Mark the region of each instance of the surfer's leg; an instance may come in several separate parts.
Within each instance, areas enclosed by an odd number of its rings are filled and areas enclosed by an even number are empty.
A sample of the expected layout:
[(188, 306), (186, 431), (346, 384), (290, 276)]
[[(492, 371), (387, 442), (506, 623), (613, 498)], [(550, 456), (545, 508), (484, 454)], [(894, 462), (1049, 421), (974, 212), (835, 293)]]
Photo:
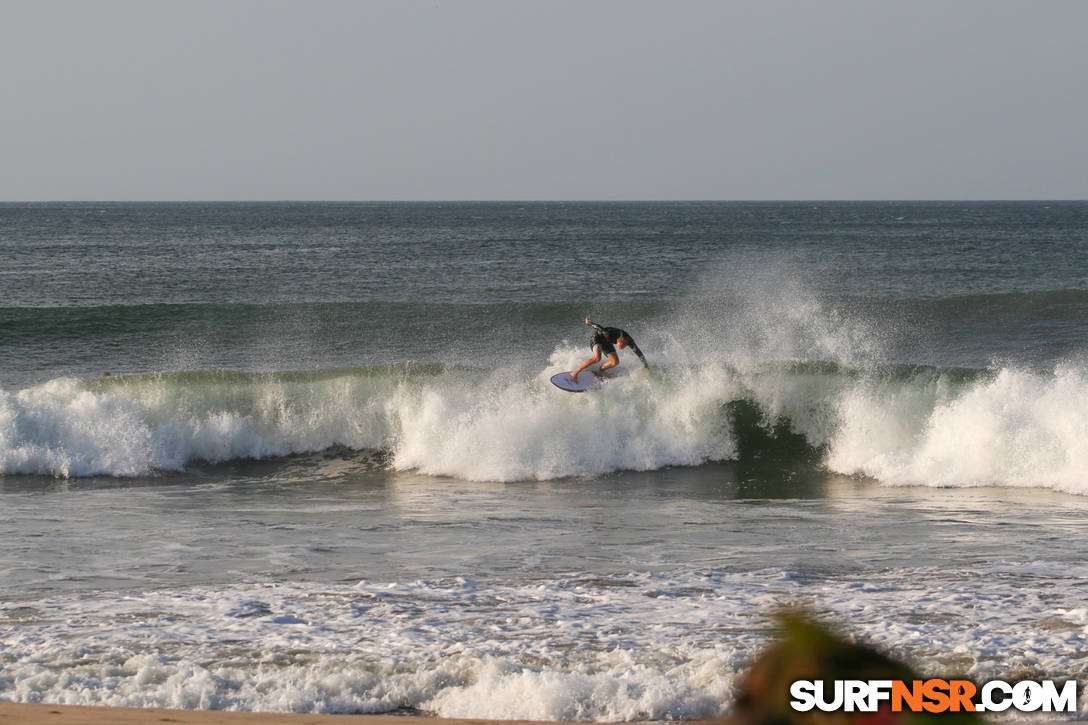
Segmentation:
[(618, 366), (619, 363), (618, 354), (612, 353), (607, 356), (608, 360), (600, 366), (599, 376), (603, 376), (604, 371)]
[(577, 382), (577, 376), (584, 370), (595, 363), (600, 361), (601, 357), (601, 352), (599, 347), (595, 346), (594, 349), (594, 356), (588, 359), (584, 362), (575, 370), (570, 374), (572, 381)]

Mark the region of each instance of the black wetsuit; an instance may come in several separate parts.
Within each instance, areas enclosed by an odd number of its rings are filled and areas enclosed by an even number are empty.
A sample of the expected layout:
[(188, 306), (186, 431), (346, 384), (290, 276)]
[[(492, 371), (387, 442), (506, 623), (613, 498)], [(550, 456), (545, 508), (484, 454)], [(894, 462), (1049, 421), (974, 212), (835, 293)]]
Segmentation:
[(630, 334), (621, 329), (612, 327), (603, 327), (595, 323), (589, 322), (595, 331), (590, 341), (591, 349), (599, 348), (604, 356), (618, 354), (614, 344), (622, 337), (626, 339), (628, 345), (641, 361), (645, 367), (649, 367), (645, 357)]

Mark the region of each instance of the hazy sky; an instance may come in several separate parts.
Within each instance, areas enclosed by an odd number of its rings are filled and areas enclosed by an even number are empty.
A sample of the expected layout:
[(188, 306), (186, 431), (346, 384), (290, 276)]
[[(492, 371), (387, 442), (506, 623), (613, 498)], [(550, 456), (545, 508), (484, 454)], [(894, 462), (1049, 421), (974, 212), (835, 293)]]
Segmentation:
[(816, 199), (1088, 199), (1088, 0), (869, 0), (642, 2), (634, 0), (496, 1), (98, 1), (0, 0), (0, 200), (105, 200)]

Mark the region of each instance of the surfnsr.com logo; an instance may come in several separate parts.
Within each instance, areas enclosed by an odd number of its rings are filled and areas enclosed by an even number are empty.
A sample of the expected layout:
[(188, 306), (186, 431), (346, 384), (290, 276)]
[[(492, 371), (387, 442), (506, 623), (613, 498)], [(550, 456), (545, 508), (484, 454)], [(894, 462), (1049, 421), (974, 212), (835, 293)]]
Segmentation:
[(1074, 679), (1062, 682), (1053, 680), (1009, 682), (997, 680), (986, 682), (980, 688), (968, 680), (838, 680), (830, 681), (796, 680), (790, 686), (790, 705), (794, 711), (807, 712), (816, 709), (826, 712), (838, 711), (868, 713), (878, 712), (885, 703), (889, 704), (892, 712), (1002, 712), (1011, 708), (1023, 712), (1076, 713), (1077, 697), (1077, 683)]

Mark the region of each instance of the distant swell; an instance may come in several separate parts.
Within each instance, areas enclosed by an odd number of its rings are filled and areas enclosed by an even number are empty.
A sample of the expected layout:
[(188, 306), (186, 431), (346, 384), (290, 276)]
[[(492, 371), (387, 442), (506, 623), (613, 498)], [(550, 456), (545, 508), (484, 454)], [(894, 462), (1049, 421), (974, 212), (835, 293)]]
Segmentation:
[(599, 474), (774, 455), (820, 460), (830, 471), (870, 476), (888, 484), (943, 486), (1038, 486), (1088, 495), (1088, 375), (1081, 366), (1067, 364), (1047, 373), (1007, 368), (974, 370), (895, 366), (854, 369), (830, 363), (764, 363), (743, 368), (710, 362), (618, 378), (591, 395), (560, 393), (547, 382), (551, 373), (572, 367), (582, 352), (560, 348), (544, 371), (485, 370), (431, 366), (386, 366), (292, 373), (184, 372), (90, 380), (60, 379), (16, 392), (0, 392), (0, 473), (56, 476), (137, 476), (160, 470), (181, 470), (195, 462), (277, 457), (340, 446), (362, 451), (383, 450), (392, 468), (473, 480), (515, 481)]

